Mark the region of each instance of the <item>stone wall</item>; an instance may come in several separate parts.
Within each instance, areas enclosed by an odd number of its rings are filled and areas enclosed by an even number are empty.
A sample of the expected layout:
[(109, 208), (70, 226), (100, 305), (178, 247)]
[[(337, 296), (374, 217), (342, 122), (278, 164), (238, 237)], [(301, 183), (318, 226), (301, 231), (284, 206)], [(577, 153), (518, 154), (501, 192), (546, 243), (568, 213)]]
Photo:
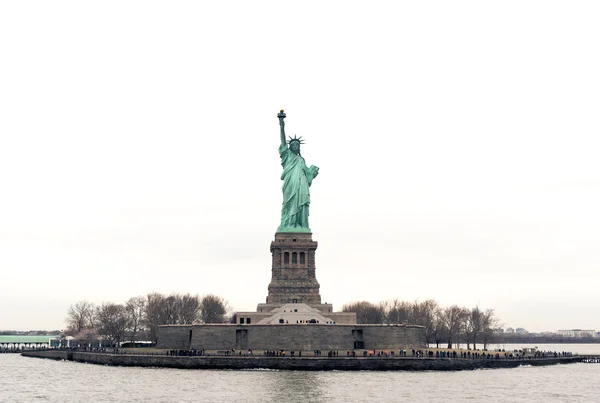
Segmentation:
[[(573, 363), (582, 361), (582, 356), (525, 360), (507, 359), (453, 359), (398, 357), (393, 358), (367, 357), (357, 357), (353, 358), (343, 357), (336, 358), (322, 357), (282, 357), (242, 356), (226, 357), (206, 356), (184, 357), (160, 355), (137, 355), (79, 352), (75, 351), (70, 354), (68, 360), (104, 365), (150, 367), (158, 367), (196, 369), (248, 369), (263, 368), (289, 370), (408, 370), (413, 371), (436, 370), (469, 370), (481, 368), (511, 368), (526, 365), (538, 366)], [(49, 353), (63, 353), (66, 358), (66, 351), (46, 351), (32, 350), (21, 354), (24, 356), (42, 358), (56, 358), (58, 355)]]
[[(170, 325), (162, 327), (164, 326), (159, 327), (158, 334), (158, 345), (168, 345), (169, 347), (156, 347), (164, 348), (189, 349), (192, 341), (193, 331), (191, 335), (190, 332), (195, 325)], [(166, 332), (162, 329), (166, 327), (170, 329)], [(204, 326), (210, 326), (209, 324)]]
[(331, 312), (333, 313), (329, 313), (323, 314), (331, 319), (338, 324), (349, 324), (356, 325), (356, 313), (352, 312)]
[(33, 350), (31, 351), (25, 351), (21, 354), (24, 356), (28, 356), (40, 358), (45, 358), (59, 360), (67, 360), (72, 359), (72, 354), (73, 354), (72, 350)]
[(364, 348), (371, 350), (378, 350), (419, 347), (425, 347), (425, 339), (424, 328), (420, 326), (416, 326), (390, 325), (386, 326), (370, 325), (364, 325), (360, 327), (362, 329), (364, 341)]
[(322, 325), (300, 324), (264, 325), (244, 325), (222, 324), (220, 325), (192, 325), (160, 326), (158, 330), (158, 339), (157, 348), (178, 349), (235, 350), (302, 350), (306, 351), (321, 350), (351, 350), (355, 348), (355, 341), (364, 342), (364, 349), (395, 350), (424, 347), (424, 330), (423, 326), (403, 325)]
[[(236, 329), (239, 326), (233, 325), (197, 325), (190, 328), (192, 332), (192, 339), (191, 348), (213, 350), (229, 350), (236, 347)], [(159, 337), (159, 344), (160, 342), (160, 335)]]

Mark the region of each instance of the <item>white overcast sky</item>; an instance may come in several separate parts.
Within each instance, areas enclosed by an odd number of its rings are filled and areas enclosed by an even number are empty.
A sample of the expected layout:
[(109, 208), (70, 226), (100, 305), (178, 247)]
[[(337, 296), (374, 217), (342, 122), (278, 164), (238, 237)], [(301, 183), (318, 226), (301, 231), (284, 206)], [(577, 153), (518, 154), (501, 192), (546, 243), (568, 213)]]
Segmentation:
[(503, 325), (538, 331), (578, 328), (600, 329), (600, 113), (600, 4), (596, 1), (477, 1), (225, 1), (3, 1), (0, 9), (0, 329), (62, 329), (68, 306), (80, 300), (123, 302), (130, 297), (154, 291), (221, 295), (237, 310), (253, 310), (266, 296), (271, 274), (269, 245), (279, 224), (281, 199), (278, 110), (285, 107), (287, 132), (307, 139), (301, 151), (308, 164), (320, 166), (320, 175), (313, 183), (310, 222), (317, 248), (317, 273), (323, 301), (339, 309), (352, 300), (435, 299), (443, 305), (494, 308)]

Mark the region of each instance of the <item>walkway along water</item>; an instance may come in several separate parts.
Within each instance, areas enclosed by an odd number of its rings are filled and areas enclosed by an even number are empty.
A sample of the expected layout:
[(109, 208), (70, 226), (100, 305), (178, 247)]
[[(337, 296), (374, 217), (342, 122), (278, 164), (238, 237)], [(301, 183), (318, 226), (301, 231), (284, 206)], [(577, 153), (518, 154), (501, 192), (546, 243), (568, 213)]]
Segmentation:
[(540, 366), (581, 362), (600, 362), (600, 356), (577, 356), (498, 358), (493, 356), (482, 358), (450, 358), (398, 356), (391, 357), (361, 356), (319, 356), (305, 357), (250, 355), (206, 355), (124, 354), (70, 350), (32, 350), (21, 353), (26, 357), (46, 358), (104, 365), (193, 369), (268, 369), (291, 370), (395, 370), (422, 371), (430, 370), (441, 371), (468, 370), (483, 368), (511, 368), (525, 365)]

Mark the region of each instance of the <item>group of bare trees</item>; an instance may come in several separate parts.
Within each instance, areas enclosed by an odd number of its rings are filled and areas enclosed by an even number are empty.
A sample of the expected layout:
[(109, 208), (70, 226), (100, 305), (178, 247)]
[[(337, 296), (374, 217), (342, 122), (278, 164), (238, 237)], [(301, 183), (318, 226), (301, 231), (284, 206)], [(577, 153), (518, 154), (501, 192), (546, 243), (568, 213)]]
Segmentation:
[(202, 297), (195, 295), (174, 293), (169, 295), (153, 292), (145, 296), (132, 297), (123, 304), (118, 304), (110, 302), (96, 305), (88, 301), (80, 301), (70, 306), (67, 315), (66, 322), (68, 327), (66, 333), (73, 336), (82, 341), (91, 341), (100, 337), (107, 339), (113, 344), (124, 341), (126, 332), (132, 342), (135, 338), (142, 331), (148, 331), (151, 340), (156, 341), (158, 326), (169, 324), (213, 323), (227, 323), (230, 310), (227, 302), (221, 297), (209, 294)]
[(462, 342), (466, 343), (468, 349), (472, 344), (475, 349), (477, 343), (482, 343), (486, 349), (495, 329), (500, 325), (492, 309), (482, 310), (478, 307), (470, 309), (456, 305), (442, 307), (434, 300), (408, 302), (395, 299), (390, 301), (384, 301), (376, 304), (366, 301), (353, 302), (343, 306), (343, 312), (356, 312), (358, 324), (412, 324), (424, 326), (425, 330), (426, 344), (434, 344), (439, 347), (440, 343), (446, 343), (448, 349), (455, 344)]
[[(114, 344), (124, 341), (126, 332), (132, 342), (141, 331), (147, 331), (151, 340), (156, 342), (158, 326), (197, 323), (226, 323), (229, 319), (230, 308), (224, 299), (215, 295), (206, 295), (202, 297), (195, 295), (174, 293), (169, 295), (153, 292), (143, 296), (131, 297), (125, 304), (107, 303), (96, 305), (87, 301), (79, 301), (69, 308), (66, 321), (68, 326), (67, 333), (83, 341), (91, 341), (101, 336)], [(440, 343), (445, 343), (449, 349), (455, 344), (462, 342), (475, 348), (477, 343), (482, 343), (485, 349), (499, 323), (492, 309), (482, 310), (478, 307), (470, 309), (456, 305), (442, 307), (434, 300), (408, 302), (395, 299), (374, 304), (366, 301), (353, 302), (343, 306), (343, 312), (356, 312), (358, 324), (412, 324), (424, 326), (427, 345), (434, 343), (439, 347)]]

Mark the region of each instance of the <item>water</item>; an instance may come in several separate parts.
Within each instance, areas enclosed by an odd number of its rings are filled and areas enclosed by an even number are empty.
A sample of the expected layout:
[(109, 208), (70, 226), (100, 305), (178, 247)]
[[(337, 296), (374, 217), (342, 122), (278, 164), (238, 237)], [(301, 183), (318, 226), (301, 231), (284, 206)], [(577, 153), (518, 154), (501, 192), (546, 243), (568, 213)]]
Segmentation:
[[(218, 403), (253, 402), (340, 402), (419, 402), (426, 403), (444, 402), (529, 403), (533, 402), (556, 403), (597, 401), (600, 388), (600, 364), (574, 364), (539, 367), (523, 366), (519, 368), (448, 372), (351, 372), (335, 371), (319, 372), (277, 371), (179, 370), (175, 369), (114, 367), (22, 357), (17, 354), (0, 354), (0, 402), (63, 402), (68, 403), (91, 402), (214, 402)], [(566, 350), (585, 354), (600, 353), (600, 345), (537, 345), (542, 350)]]

